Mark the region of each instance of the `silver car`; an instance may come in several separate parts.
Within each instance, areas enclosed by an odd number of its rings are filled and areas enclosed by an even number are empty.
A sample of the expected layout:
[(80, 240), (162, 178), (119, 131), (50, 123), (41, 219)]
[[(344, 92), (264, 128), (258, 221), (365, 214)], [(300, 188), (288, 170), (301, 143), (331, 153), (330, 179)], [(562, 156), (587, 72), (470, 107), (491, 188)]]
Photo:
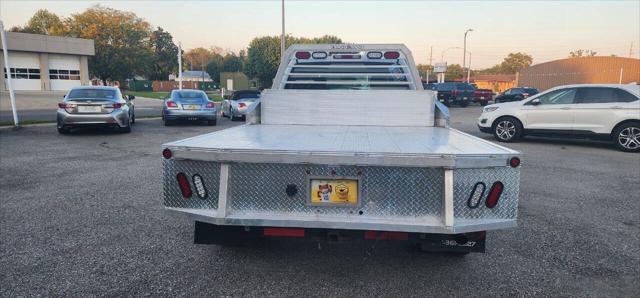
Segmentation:
[(230, 99), (223, 100), (221, 109), (223, 117), (229, 117), (233, 121), (238, 120), (244, 117), (246, 112), (250, 106), (254, 104), (260, 97), (260, 91), (252, 90), (243, 90), (241, 91), (235, 91), (232, 95)]
[(63, 102), (58, 104), (57, 117), (57, 129), (59, 133), (64, 134), (69, 133), (72, 128), (92, 126), (104, 126), (116, 128), (126, 133), (131, 132), (131, 127), (135, 120), (135, 111), (132, 101), (135, 97), (131, 95), (126, 97), (117, 87), (95, 86), (85, 86), (73, 88), (65, 95)]
[(180, 120), (193, 121), (206, 121), (210, 125), (216, 125), (217, 120), (216, 113), (216, 108), (214, 102), (210, 101), (206, 93), (200, 90), (190, 89), (172, 90), (169, 97), (165, 99), (163, 107), (162, 116), (165, 126), (168, 126)]

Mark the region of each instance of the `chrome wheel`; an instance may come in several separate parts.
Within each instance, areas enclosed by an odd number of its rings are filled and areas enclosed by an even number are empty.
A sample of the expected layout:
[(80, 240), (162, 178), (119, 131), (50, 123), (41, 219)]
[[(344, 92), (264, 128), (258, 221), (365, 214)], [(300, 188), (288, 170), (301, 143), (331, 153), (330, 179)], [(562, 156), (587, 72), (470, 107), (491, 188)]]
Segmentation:
[(504, 141), (511, 140), (516, 134), (516, 127), (513, 122), (504, 120), (506, 121), (501, 121), (497, 124), (495, 129), (496, 133), (496, 135), (502, 140), (506, 140)]
[(624, 148), (631, 150), (637, 150), (640, 146), (640, 128), (636, 127), (625, 127), (618, 135), (618, 143)]

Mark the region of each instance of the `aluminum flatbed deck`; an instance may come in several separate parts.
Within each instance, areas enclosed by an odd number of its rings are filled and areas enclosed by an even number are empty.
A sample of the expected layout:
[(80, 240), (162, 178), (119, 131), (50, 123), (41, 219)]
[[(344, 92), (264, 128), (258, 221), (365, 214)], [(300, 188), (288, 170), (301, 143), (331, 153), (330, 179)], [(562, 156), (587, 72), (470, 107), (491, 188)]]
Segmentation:
[(165, 144), (162, 147), (172, 149), (175, 157), (195, 160), (251, 162), (303, 163), (318, 164), (396, 166), (476, 168), (481, 167), (504, 166), (508, 158), (519, 155), (519, 152), (486, 141), (451, 128), (435, 127), (328, 126), (300, 125), (244, 125)]

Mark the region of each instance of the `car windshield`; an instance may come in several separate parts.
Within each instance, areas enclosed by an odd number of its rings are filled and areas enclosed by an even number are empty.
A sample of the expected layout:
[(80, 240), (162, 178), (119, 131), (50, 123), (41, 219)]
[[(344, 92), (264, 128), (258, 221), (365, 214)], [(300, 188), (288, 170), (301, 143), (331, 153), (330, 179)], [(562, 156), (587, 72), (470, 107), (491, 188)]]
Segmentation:
[(67, 96), (67, 100), (84, 99), (90, 99), (111, 100), (116, 100), (116, 91), (111, 89), (72, 89)]
[(173, 99), (187, 99), (185, 100), (192, 99), (207, 99), (207, 97), (205, 93), (201, 91), (174, 91), (172, 95)]

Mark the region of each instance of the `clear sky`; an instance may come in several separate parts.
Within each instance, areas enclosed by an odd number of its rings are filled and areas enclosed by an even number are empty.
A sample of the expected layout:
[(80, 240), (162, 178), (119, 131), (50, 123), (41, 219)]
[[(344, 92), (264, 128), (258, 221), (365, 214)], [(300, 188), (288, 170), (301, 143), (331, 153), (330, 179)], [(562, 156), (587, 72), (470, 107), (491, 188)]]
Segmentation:
[[(464, 31), (469, 28), (475, 29), (468, 36), (467, 48), (472, 54), (472, 68), (485, 68), (498, 63), (510, 52), (522, 51), (533, 55), (535, 63), (567, 57), (571, 49), (594, 49), (598, 54), (628, 56), (633, 41), (633, 57), (639, 58), (640, 38), (640, 1), (381, 1), (304, 1), (286, 0), (286, 32), (295, 36), (313, 37), (327, 34), (336, 35), (346, 42), (363, 43), (405, 43), (412, 51), (418, 63), (428, 63), (430, 46), (433, 46), (433, 62), (440, 61), (443, 50), (452, 47), (462, 47)], [(280, 1), (22, 1), (0, 0), (0, 17), (8, 27), (25, 24), (35, 11), (44, 8), (61, 16), (69, 16), (96, 4), (133, 12), (156, 26), (162, 27), (173, 35), (175, 41), (181, 41), (185, 49), (216, 46), (235, 51), (245, 48), (253, 37), (267, 35), (279, 35), (281, 28)], [(462, 63), (462, 49), (449, 49), (443, 57), (450, 63)]]

